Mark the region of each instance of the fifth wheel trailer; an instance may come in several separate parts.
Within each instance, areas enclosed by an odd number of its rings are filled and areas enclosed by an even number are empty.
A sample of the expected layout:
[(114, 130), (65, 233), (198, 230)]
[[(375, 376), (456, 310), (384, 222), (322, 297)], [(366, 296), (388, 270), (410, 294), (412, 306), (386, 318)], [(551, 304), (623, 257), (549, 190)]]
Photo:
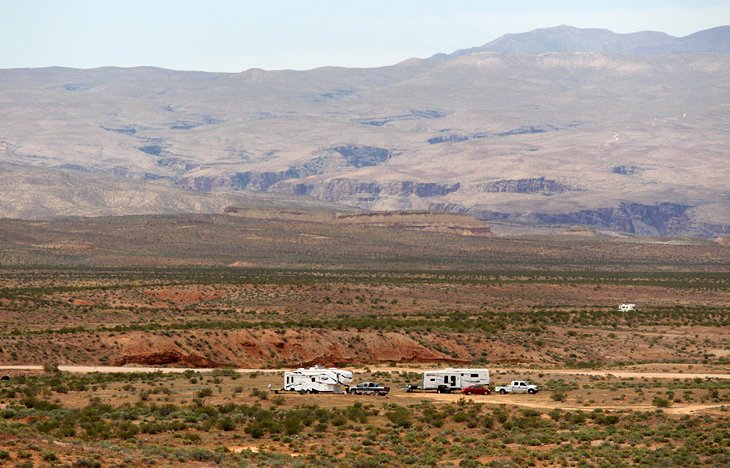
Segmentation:
[(292, 371), (285, 372), (284, 377), (284, 386), (283, 390), (311, 393), (329, 393), (340, 392), (342, 386), (348, 387), (353, 381), (353, 375), (351, 371), (341, 369), (316, 366), (307, 369), (303, 368)]
[(482, 384), (489, 385), (490, 381), (490, 377), (488, 369), (454, 368), (449, 368), (441, 370), (427, 371), (423, 373), (423, 381), (420, 389), (425, 390), (435, 390), (441, 392), (448, 392), (452, 390), (458, 390), (469, 386)]

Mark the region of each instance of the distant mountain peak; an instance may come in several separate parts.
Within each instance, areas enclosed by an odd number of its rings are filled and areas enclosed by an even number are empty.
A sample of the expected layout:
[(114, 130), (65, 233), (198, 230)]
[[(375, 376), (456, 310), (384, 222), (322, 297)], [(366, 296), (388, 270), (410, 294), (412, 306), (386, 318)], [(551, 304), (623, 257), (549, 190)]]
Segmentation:
[(455, 52), (450, 56), (455, 57), (481, 52), (493, 52), (510, 55), (537, 54), (551, 52), (595, 52), (612, 55), (640, 56), (661, 55), (683, 53), (717, 53), (730, 54), (730, 26), (721, 26), (679, 38), (658, 31), (644, 31), (632, 33), (615, 33), (607, 29), (587, 28), (579, 28), (567, 25), (537, 29), (529, 32), (506, 34), (482, 46)]

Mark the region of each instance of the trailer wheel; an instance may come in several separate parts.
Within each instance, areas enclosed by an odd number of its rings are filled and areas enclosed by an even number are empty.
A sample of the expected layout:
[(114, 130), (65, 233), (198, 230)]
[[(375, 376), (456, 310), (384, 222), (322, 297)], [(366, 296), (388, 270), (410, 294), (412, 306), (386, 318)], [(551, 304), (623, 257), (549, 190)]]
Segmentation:
[(501, 389), (499, 393), (503, 395), (507, 393), (505, 389)]

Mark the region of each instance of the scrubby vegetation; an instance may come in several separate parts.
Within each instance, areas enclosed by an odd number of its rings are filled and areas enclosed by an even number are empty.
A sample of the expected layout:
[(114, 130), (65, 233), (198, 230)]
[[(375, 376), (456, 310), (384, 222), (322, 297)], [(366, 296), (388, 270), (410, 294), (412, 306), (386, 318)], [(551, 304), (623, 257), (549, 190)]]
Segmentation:
[[(74, 466), (162, 464), (174, 465), (197, 461), (236, 467), (246, 463), (267, 466), (293, 465), (298, 466), (421, 466), (444, 465), (474, 466), (531, 465), (617, 465), (722, 466), (730, 464), (730, 421), (724, 412), (700, 415), (667, 414), (660, 409), (634, 410), (521, 408), (511, 405), (511, 396), (471, 398), (447, 395), (442, 399), (398, 393), (387, 399), (338, 395), (278, 395), (276, 400), (258, 398), (266, 382), (276, 382), (282, 376), (256, 377), (229, 372), (171, 374), (153, 373), (90, 374), (46, 373), (18, 377), (0, 383), (0, 430), (4, 435), (0, 457), (8, 462), (67, 463)], [(609, 386), (616, 387), (603, 397), (639, 388), (662, 393), (674, 392), (681, 383), (665, 379), (631, 381), (608, 378), (585, 378), (574, 384), (553, 377), (542, 383), (546, 389), (567, 391), (572, 396), (594, 395)], [(686, 390), (704, 392), (713, 388), (724, 403), (730, 402), (729, 381), (687, 381)], [(412, 375), (388, 374), (387, 383), (395, 383)], [(369, 374), (366, 370), (361, 378), (386, 377), (386, 373)], [(240, 387), (256, 390), (248, 396)], [(213, 389), (201, 398), (203, 389)]]
[[(209, 267), (203, 268), (78, 269), (13, 267), (1, 269), (0, 311), (5, 319), (0, 326), (0, 359), (6, 362), (42, 362), (120, 364), (129, 362), (192, 365), (284, 366), (317, 360), (317, 356), (298, 355), (288, 349), (310, 349), (304, 342), (339, 333), (336, 342), (343, 362), (401, 361), (407, 356), (363, 354), (362, 347), (377, 340), (393, 340), (419, 347), (417, 360), (449, 360), (476, 364), (516, 362), (592, 367), (608, 363), (649, 362), (726, 362), (727, 332), (730, 319), (730, 291), (727, 275), (707, 272), (610, 272), (556, 271), (540, 274), (528, 271), (508, 272), (301, 270), (272, 270)], [(166, 340), (167, 355), (149, 357), (135, 352), (140, 342)], [(627, 295), (646, 298), (635, 313), (616, 312), (615, 305)], [(270, 343), (266, 352), (246, 348), (264, 333), (281, 334), (281, 343)], [(600, 351), (607, 346), (614, 351), (609, 355)], [(380, 349), (396, 346), (382, 342)], [(675, 299), (679, 293), (683, 299), (680, 305)]]
[[(625, 465), (728, 466), (730, 381), (712, 376), (727, 373), (730, 362), (730, 284), (726, 245), (701, 240), (667, 244), (634, 240), (471, 238), (372, 226), (352, 226), (199, 216), (184, 220), (139, 218), (54, 221), (57, 230), (16, 222), (0, 224), (0, 364), (37, 363), (37, 371), (7, 371), (0, 383), (0, 464), (12, 466), (231, 466), (620, 466)], [(406, 393), (400, 389), (419, 380), (418, 368), (433, 365), (490, 367), (495, 384), (523, 378), (541, 386), (538, 395), (471, 396)], [(282, 369), (313, 363), (353, 367), (358, 381), (377, 381), (393, 388), (388, 397), (276, 394), (268, 390), (282, 385)], [(71, 374), (63, 371), (66, 364), (216, 368), (214, 372)], [(70, 251), (63, 246), (68, 231), (85, 238)], [(636, 312), (616, 312), (618, 303), (637, 302)], [(235, 367), (275, 370), (238, 373)], [(113, 238), (106, 233), (120, 229), (126, 234)], [(79, 231), (78, 223), (97, 226)]]

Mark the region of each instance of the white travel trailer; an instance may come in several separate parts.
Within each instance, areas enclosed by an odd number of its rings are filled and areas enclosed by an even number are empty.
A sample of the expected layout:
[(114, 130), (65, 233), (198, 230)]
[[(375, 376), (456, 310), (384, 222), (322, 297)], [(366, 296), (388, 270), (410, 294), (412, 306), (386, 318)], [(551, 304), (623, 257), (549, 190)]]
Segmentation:
[(489, 386), (490, 380), (489, 370), (485, 369), (456, 368), (448, 368), (443, 370), (427, 371), (423, 373), (423, 377), (422, 390), (431, 390), (448, 391), (456, 389), (461, 389), (469, 386), (481, 384)]
[(315, 366), (307, 369), (301, 368), (294, 371), (285, 372), (284, 377), (284, 390), (304, 392), (308, 393), (337, 392), (341, 391), (341, 386), (349, 386), (353, 381), (353, 375), (351, 371), (334, 368), (327, 368), (319, 366)]
[(618, 311), (622, 312), (626, 312), (635, 311), (636, 309), (636, 304), (630, 303), (632, 304), (620, 304), (618, 307)]

